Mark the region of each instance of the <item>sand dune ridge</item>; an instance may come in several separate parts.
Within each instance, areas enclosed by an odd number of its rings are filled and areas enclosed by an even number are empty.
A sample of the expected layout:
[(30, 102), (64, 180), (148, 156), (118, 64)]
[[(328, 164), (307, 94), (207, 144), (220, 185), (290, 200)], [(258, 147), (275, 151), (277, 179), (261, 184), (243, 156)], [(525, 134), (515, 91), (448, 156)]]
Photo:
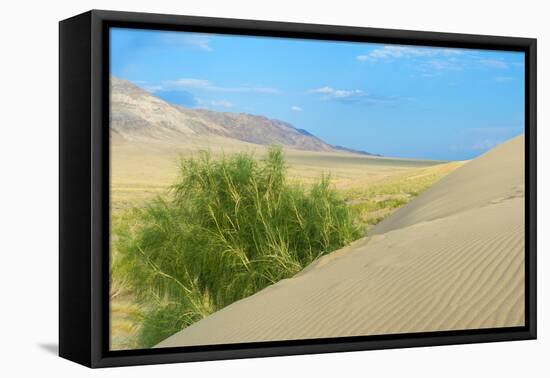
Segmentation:
[(524, 324), (524, 137), (519, 136), (456, 170), (374, 228), (369, 236), (318, 260), (293, 278), (281, 281), (249, 297), (234, 303), (161, 342), (158, 347), (350, 336), (520, 326)]

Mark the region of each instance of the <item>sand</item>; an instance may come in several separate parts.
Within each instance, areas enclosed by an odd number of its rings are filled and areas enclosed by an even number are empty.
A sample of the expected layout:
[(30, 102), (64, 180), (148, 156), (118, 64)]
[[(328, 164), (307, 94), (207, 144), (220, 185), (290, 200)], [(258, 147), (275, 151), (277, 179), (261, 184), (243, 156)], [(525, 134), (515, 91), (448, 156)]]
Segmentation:
[(524, 320), (524, 137), (520, 136), (497, 147), (453, 172), (381, 223), (366, 237), (315, 262), (293, 278), (281, 281), (249, 297), (234, 303), (164, 340), (157, 347), (217, 344), (384, 334), (522, 326)]

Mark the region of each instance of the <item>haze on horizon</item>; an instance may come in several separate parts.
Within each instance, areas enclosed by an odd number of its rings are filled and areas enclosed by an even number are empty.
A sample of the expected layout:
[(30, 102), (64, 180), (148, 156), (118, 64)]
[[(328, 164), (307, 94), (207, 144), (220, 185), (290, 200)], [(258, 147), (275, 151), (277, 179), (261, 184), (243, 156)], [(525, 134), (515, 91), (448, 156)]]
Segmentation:
[(328, 143), (388, 156), (442, 160), (469, 160), (524, 131), (524, 53), (509, 52), (308, 40), (265, 37), (234, 36), (115, 28), (111, 30), (111, 75), (130, 81), (169, 102), (192, 108), (203, 108), (218, 111), (255, 114), (291, 123), (294, 127), (306, 130)]

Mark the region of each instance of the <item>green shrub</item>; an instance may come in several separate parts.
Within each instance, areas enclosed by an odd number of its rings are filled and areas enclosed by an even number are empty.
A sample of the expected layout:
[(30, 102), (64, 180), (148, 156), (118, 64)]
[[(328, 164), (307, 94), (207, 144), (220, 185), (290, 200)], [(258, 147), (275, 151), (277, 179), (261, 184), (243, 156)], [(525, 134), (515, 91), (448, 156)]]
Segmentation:
[(144, 317), (141, 328), (140, 342), (144, 348), (153, 346), (171, 334), (240, 299), (248, 296), (282, 279), (291, 277), (320, 256), (342, 247), (360, 236), (349, 208), (330, 186), (330, 177), (323, 177), (310, 188), (287, 183), (283, 151), (273, 146), (263, 160), (256, 160), (252, 155), (244, 154), (215, 159), (206, 152), (197, 157), (181, 160), (180, 176), (169, 196), (157, 199), (135, 213), (120, 233), (116, 247), (119, 253), (115, 270), (124, 276), (143, 308)]

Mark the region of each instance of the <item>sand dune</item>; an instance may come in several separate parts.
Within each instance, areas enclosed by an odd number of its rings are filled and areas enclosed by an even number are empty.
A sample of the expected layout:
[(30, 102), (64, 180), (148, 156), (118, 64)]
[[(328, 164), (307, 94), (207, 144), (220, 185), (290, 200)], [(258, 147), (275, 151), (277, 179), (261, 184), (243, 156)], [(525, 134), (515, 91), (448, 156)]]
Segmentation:
[(484, 206), (489, 202), (493, 202), (516, 196), (524, 196), (524, 161), (523, 156), (524, 136), (519, 136), (479, 157), (447, 176), (416, 199), (407, 206), (402, 208), (392, 216), (377, 226), (374, 232), (378, 234), (412, 225), (419, 222), (423, 222), (448, 216), (465, 210)]
[(375, 228), (370, 236), (320, 259), (293, 278), (281, 281), (249, 297), (230, 305), (161, 342), (158, 347), (300, 339), (413, 332), (519, 326), (524, 325), (524, 208), (523, 135), (496, 148), (456, 170)]

